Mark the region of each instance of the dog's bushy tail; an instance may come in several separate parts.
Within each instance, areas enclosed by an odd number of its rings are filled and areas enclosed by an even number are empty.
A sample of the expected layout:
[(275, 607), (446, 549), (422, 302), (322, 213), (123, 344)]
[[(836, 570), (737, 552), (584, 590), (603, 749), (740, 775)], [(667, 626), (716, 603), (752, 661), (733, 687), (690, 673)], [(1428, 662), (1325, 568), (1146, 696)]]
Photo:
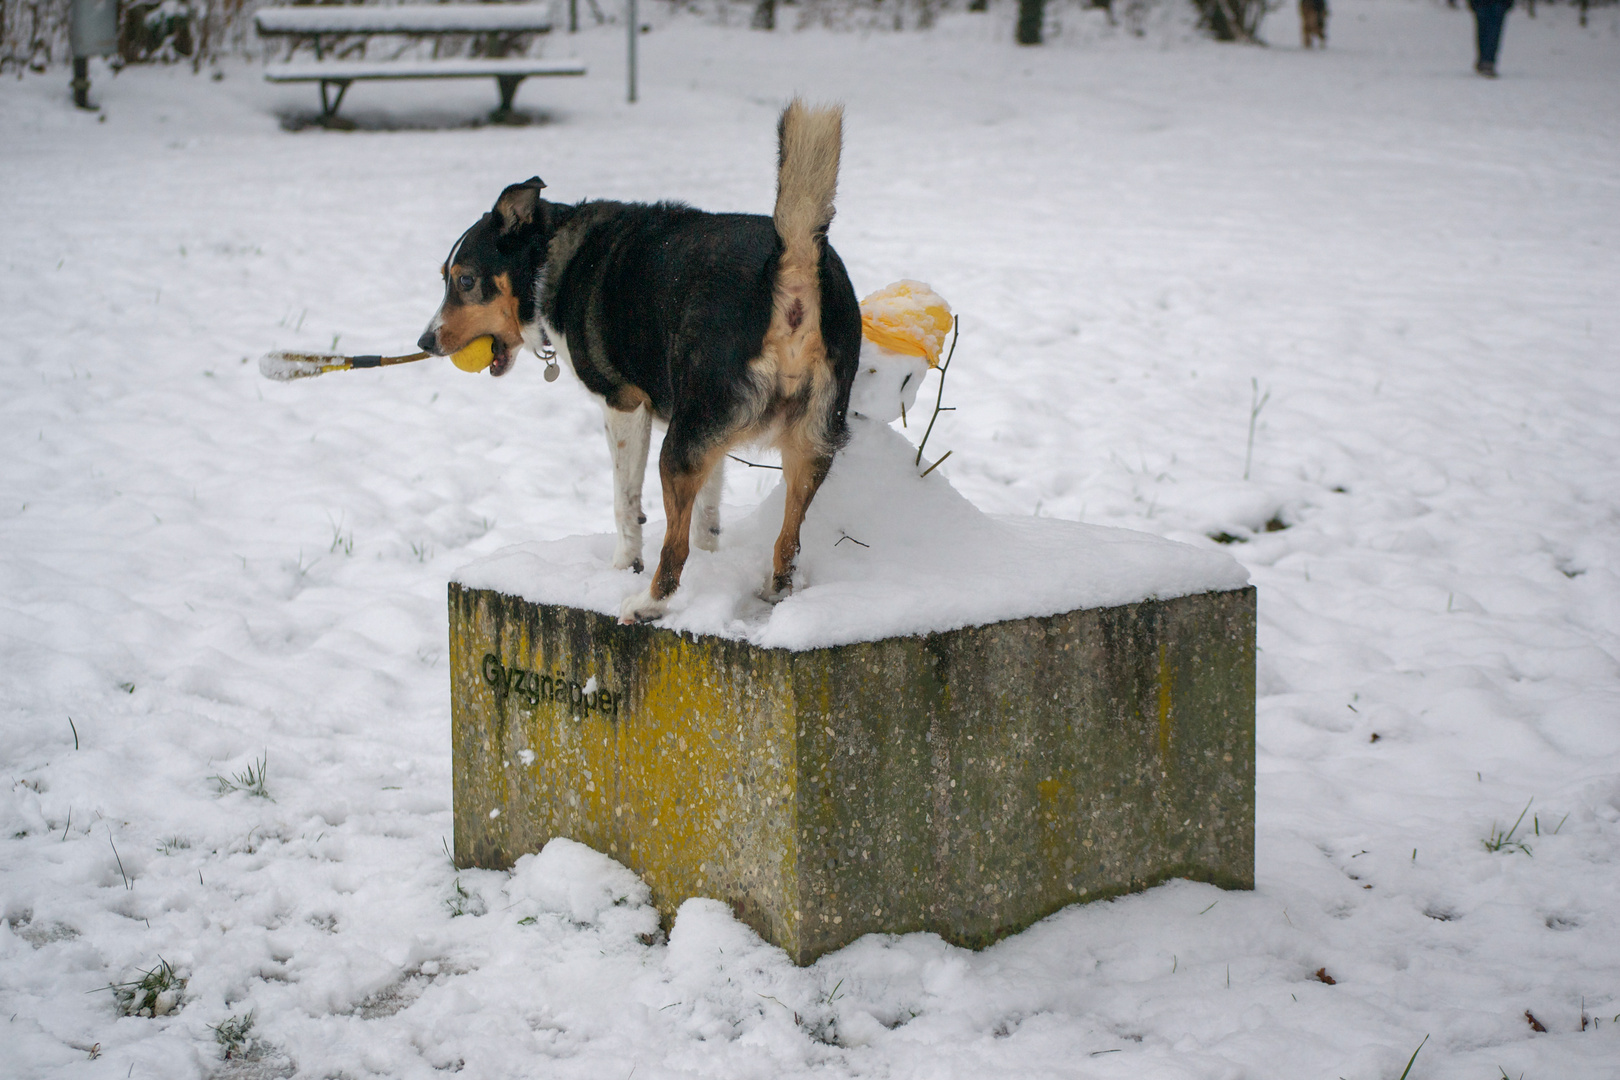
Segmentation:
[(842, 107), (810, 107), (796, 99), (784, 111), (779, 122), (779, 172), (774, 224), (784, 248), (778, 265), (770, 336), (784, 349), (790, 369), (821, 355), (819, 265), (826, 232), (834, 214), (834, 201), (841, 148)]

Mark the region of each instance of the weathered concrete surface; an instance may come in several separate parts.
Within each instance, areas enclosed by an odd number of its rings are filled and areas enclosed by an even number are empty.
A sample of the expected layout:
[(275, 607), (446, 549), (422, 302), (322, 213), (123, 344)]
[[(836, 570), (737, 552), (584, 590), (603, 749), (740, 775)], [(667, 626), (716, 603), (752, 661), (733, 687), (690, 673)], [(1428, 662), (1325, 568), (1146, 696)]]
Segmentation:
[(691, 895), (725, 899), (743, 920), (803, 964), (868, 932), (934, 931), (953, 943), (980, 948), (1070, 903), (1139, 890), (1173, 876), (1253, 888), (1255, 592), (1249, 588), (803, 652), (762, 649), (737, 641), (618, 624), (609, 616), (450, 585), (455, 857), (461, 866), (504, 867), (559, 835), (605, 851), (644, 877), (666, 918)]

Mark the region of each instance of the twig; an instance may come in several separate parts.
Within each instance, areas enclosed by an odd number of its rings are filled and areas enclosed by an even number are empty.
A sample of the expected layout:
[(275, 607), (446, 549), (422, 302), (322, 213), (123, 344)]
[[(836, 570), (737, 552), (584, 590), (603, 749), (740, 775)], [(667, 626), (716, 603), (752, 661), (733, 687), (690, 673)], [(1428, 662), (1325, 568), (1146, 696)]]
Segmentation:
[(942, 457), (935, 462), (926, 470), (922, 473), (920, 478), (924, 478), (946, 460), (955, 451), (947, 451)]
[(76, 728), (70, 716), (68, 720), (73, 733), (76, 752), (80, 748), (79, 739)]
[(1250, 477), (1253, 444), (1259, 414), (1269, 400), (1270, 394), (1269, 386), (1263, 397), (1260, 393), (1257, 378), (1251, 378), (1252, 391), (1251, 410), (1248, 433), (1248, 438), (1243, 478), (1246, 482)]
[(841, 532), (841, 536), (839, 540), (835, 542), (834, 546), (837, 546), (846, 540), (853, 542), (864, 548), (869, 548), (870, 546), (847, 534)]
[(775, 465), (763, 464), (751, 462), (728, 453), (727, 457), (752, 468), (758, 468), (771, 469), (781, 471), (782, 467)]
[(942, 402), (944, 381), (956, 346), (959, 329), (959, 318), (953, 316), (953, 333), (951, 345), (945, 361), (940, 367), (940, 377), (935, 409), (922, 440), (919, 444), (914, 462), (914, 466), (919, 464), (927, 441), (939, 414), (944, 411), (955, 411), (953, 407), (942, 407)]

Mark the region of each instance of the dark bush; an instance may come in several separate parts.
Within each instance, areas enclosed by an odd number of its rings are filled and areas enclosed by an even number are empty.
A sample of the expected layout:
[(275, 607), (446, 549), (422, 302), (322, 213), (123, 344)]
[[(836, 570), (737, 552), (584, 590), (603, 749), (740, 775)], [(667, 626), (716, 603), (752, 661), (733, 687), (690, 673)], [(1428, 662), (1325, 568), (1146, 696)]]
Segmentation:
[(125, 63), (172, 62), (193, 56), (196, 49), (194, 29), (196, 14), (189, 4), (176, 0), (135, 0), (124, 5), (120, 14), (118, 53)]
[(1200, 26), (1218, 40), (1251, 43), (1257, 42), (1260, 22), (1273, 5), (1267, 0), (1192, 0), (1200, 15)]

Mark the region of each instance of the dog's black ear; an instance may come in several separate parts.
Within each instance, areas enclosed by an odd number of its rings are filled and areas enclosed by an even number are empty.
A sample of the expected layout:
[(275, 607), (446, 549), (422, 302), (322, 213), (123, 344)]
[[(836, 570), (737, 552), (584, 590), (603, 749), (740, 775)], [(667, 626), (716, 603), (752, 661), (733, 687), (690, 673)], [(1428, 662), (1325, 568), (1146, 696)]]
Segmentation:
[(496, 201), (494, 211), (501, 220), (501, 235), (508, 235), (533, 224), (540, 201), (540, 193), (547, 185), (536, 175), (521, 183), (508, 186)]

